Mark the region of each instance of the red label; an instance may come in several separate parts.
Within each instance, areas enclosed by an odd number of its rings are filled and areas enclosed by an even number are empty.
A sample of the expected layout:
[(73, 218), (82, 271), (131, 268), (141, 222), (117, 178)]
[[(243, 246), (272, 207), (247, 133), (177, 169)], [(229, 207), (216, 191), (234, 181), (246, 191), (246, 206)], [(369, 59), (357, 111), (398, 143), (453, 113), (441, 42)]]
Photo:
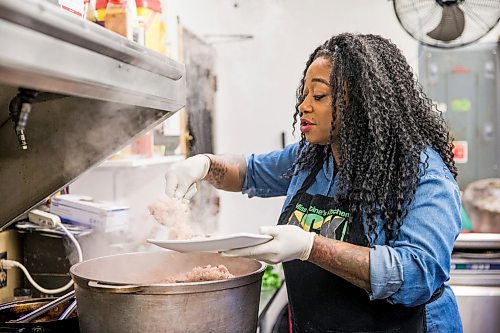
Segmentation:
[(74, 14), (78, 15), (78, 16), (82, 17), (83, 14), (73, 9), (63, 5), (61, 6), (62, 8), (63, 9)]
[(467, 141), (455, 141), (454, 143), (454, 147), (453, 151), (454, 155), (454, 161), (457, 163), (467, 163), (468, 159), (468, 145)]
[(452, 71), (453, 74), (457, 74), (470, 73), (471, 71), (471, 69), (463, 66), (457, 66), (453, 68)]
[(79, 16), (79, 17), (83, 18), (84, 10), (84, 0), (58, 0), (58, 2), (62, 10), (66, 11)]

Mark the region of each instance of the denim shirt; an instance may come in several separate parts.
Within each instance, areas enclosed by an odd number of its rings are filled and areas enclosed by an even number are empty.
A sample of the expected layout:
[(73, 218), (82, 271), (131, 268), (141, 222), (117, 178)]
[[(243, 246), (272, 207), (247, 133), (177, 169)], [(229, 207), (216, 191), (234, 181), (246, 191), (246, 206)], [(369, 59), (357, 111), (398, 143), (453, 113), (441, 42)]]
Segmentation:
[[(435, 290), (448, 280), (450, 269), (450, 258), (454, 242), (461, 229), (460, 202), (458, 185), (438, 153), (429, 147), (421, 155), (420, 177), (414, 198), (403, 221), (399, 236), (390, 246), (385, 244), (385, 235), (382, 223), (378, 223), (378, 238), (376, 244), (370, 250), (370, 280), (371, 288), (370, 299), (386, 299), (389, 303), (416, 306), (427, 302)], [(292, 177), (286, 175), (297, 155), (298, 143), (287, 146), (282, 150), (260, 155), (247, 155), (247, 172), (242, 191), (250, 197), (267, 197), (286, 196), (283, 211), (294, 195), (300, 188), (310, 170), (304, 170)], [(455, 297), (450, 287), (446, 285), (443, 295), (435, 301), (426, 305), (427, 332), (462, 332), (462, 326)], [(323, 168), (318, 174), (315, 181), (306, 192), (312, 195), (319, 194), (331, 197), (335, 195), (339, 177), (333, 178), (333, 159), (330, 155), (330, 160), (324, 163)], [(365, 226), (365, 233), (369, 229)]]

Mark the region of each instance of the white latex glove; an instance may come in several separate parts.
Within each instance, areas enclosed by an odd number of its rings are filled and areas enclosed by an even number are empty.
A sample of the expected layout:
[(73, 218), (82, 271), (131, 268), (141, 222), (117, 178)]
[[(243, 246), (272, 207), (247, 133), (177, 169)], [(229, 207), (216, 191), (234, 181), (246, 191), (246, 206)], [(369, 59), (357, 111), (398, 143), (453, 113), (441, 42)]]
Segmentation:
[(197, 192), (196, 182), (200, 181), (207, 176), (210, 166), (210, 160), (206, 155), (200, 154), (172, 164), (167, 170), (165, 177), (166, 181), (165, 190), (165, 194), (169, 197), (174, 197), (178, 199), (191, 199)]
[(229, 256), (239, 256), (251, 258), (263, 261), (272, 264), (289, 261), (294, 259), (307, 260), (310, 255), (314, 240), (315, 233), (305, 231), (299, 227), (292, 225), (280, 225), (276, 226), (266, 226), (260, 228), (260, 233), (269, 235), (275, 238), (266, 243), (260, 245), (238, 249), (225, 251), (221, 254)]

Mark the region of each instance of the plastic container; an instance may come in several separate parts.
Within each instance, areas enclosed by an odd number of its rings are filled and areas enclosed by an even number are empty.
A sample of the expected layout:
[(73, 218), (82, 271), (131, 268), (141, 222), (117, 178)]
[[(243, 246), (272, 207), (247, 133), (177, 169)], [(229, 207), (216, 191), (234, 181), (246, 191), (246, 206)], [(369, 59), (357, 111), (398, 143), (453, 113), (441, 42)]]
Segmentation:
[(96, 22), (97, 20), (96, 3), (96, 1), (94, 0), (85, 0), (84, 3), (84, 7), (85, 19), (90, 20), (88, 21)]
[(106, 10), (105, 21), (105, 27), (110, 30), (115, 32), (129, 39), (129, 40), (133, 40), (133, 28), (137, 18), (137, 11), (135, 1), (131, 0), (110, 0), (107, 4)]
[(96, 18), (94, 22), (104, 27), (105, 25), (106, 10), (108, 2), (108, 0), (95, 0), (96, 4), (95, 5), (96, 14)]
[(152, 131), (146, 133), (132, 143), (132, 154), (140, 155), (146, 158), (150, 158), (153, 156), (154, 150), (154, 136)]
[[(142, 40), (144, 41), (143, 45), (162, 54), (164, 51), (164, 45), (165, 27), (161, 17), (162, 11), (162, 6), (160, 0), (136, 0), (137, 10), (138, 32), (143, 34)], [(140, 43), (141, 39), (141, 35), (135, 40)]]

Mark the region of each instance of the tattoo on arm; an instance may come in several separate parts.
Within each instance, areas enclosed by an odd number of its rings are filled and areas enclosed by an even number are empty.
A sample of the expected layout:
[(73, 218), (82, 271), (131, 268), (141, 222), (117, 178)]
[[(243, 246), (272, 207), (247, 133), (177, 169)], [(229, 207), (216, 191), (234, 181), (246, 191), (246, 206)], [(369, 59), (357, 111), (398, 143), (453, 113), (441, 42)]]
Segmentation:
[(211, 161), (210, 169), (205, 179), (217, 188), (230, 191), (241, 191), (246, 175), (246, 161), (244, 156), (234, 155), (208, 155), (207, 155)]
[(209, 158), (211, 159), (211, 163), (209, 171), (205, 179), (211, 183), (213, 185), (218, 188), (222, 186), (223, 182), (228, 170), (228, 168), (226, 164), (213, 158)]
[(370, 248), (359, 246), (319, 236), (316, 236), (309, 260), (319, 266), (339, 276), (357, 286), (367, 291), (371, 291), (370, 278), (370, 260), (369, 256)]

